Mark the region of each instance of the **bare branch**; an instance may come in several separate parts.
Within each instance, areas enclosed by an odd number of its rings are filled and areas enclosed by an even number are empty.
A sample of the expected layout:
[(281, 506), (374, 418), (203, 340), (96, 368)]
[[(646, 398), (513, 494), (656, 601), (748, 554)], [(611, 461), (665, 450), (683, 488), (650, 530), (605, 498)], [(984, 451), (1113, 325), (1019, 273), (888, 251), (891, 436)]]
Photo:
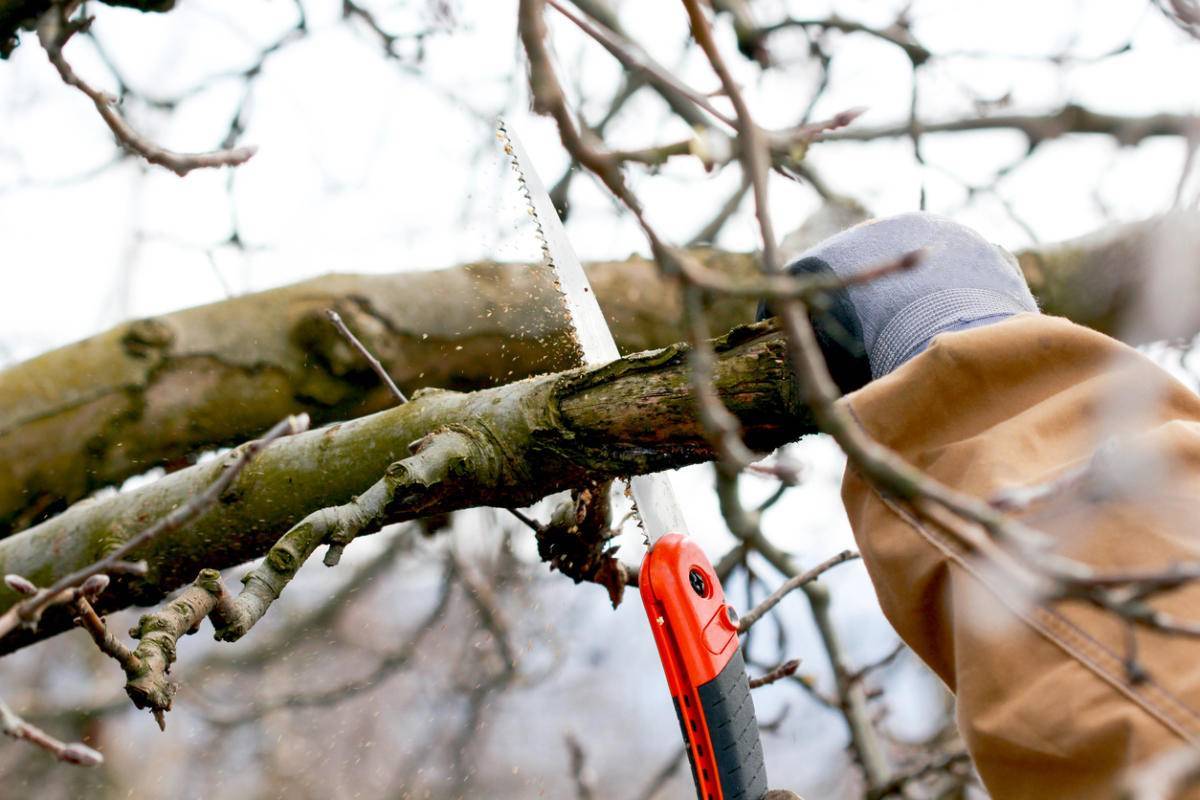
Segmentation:
[(351, 699), (381, 686), (391, 677), (409, 666), (424, 640), (444, 618), (453, 593), (454, 582), (452, 572), (447, 570), (436, 601), (431, 609), (404, 642), (383, 655), (367, 675), (361, 678), (315, 691), (292, 692), (253, 704), (233, 715), (209, 716), (210, 721), (222, 727), (231, 727), (258, 720), (269, 714), (294, 709), (332, 706)]
[(861, 667), (851, 674), (850, 679), (855, 682), (861, 681), (868, 675), (887, 666), (892, 663), (907, 649), (907, 645), (901, 640), (887, 653), (882, 657), (872, 662)]
[(758, 678), (754, 678), (749, 681), (750, 688), (753, 689), (772, 684), (784, 678), (792, 676), (798, 669), (801, 663), (799, 659), (794, 659), (786, 662), (771, 670)]
[[(851, 672), (847, 666), (843, 646), (830, 618), (828, 592), (821, 584), (810, 581), (800, 583), (799, 587), (805, 594), (835, 678), (838, 694), (831, 700), (820, 693), (804, 678), (792, 675), (790, 679), (798, 683), (815, 699), (841, 715), (849, 731), (851, 751), (871, 783), (883, 781), (887, 768), (878, 734), (873, 726), (865, 692), (859, 684), (850, 680)], [(779, 572), (789, 579), (802, 573), (790, 556), (771, 543), (762, 532), (760, 525), (761, 518), (757, 513), (749, 512), (742, 506), (737, 487), (737, 476), (717, 469), (717, 491), (722, 515), (734, 536), (761, 555)]]
[(734, 127), (734, 121), (716, 108), (702, 95), (673, 76), (670, 71), (658, 63), (638, 45), (605, 26), (604, 22), (615, 22), (615, 17), (602, 21), (589, 21), (574, 13), (558, 0), (545, 0), (549, 4), (612, 54), (631, 74), (636, 75), (655, 87), (669, 104), (674, 112), (693, 125), (702, 122), (703, 118), (696, 115), (694, 108), (698, 107), (729, 127)]
[(454, 551), (450, 552), (450, 563), (454, 574), (463, 584), (468, 598), (477, 610), (482, 627), (490, 633), (498, 648), (503, 664), (502, 676), (505, 680), (517, 672), (517, 656), (511, 640), (510, 627), (490, 587), (476, 576)]
[(0, 699), (0, 731), (12, 738), (25, 741), (48, 752), (61, 761), (81, 766), (95, 766), (103, 763), (103, 756), (95, 750), (81, 743), (65, 743), (55, 738), (39, 728), (25, 721), (13, 711), (4, 701)]
[(178, 153), (154, 144), (133, 128), (116, 109), (116, 99), (93, 87), (77, 75), (63, 55), (63, 47), (74, 34), (88, 25), (88, 20), (71, 20), (70, 16), (78, 5), (78, 0), (68, 0), (53, 4), (39, 19), (37, 27), (39, 41), (64, 83), (79, 90), (90, 99), (120, 145), (151, 163), (165, 167), (181, 177), (196, 169), (239, 165), (249, 160), (256, 151), (252, 146), (217, 150), (204, 153)]
[(844, 550), (806, 571), (790, 577), (777, 589), (757, 606), (742, 616), (739, 623), (739, 632), (744, 633), (764, 615), (777, 605), (789, 593), (816, 580), (828, 570), (840, 564), (860, 558), (860, 554), (848, 550)]
[(844, 18), (835, 14), (829, 17), (800, 19), (792, 18), (761, 27), (758, 32), (762, 35), (767, 36), (780, 31), (795, 28), (818, 28), (824, 30), (835, 30), (845, 33), (863, 33), (899, 47), (916, 67), (929, 60), (933, 55), (930, 51), (914, 39), (910, 31), (896, 24), (886, 28), (873, 28), (863, 23)]
[(653, 775), (651, 779), (637, 796), (638, 800), (652, 800), (658, 796), (663, 786), (681, 769), (687, 758), (685, 749), (681, 748), (671, 754)]
[(899, 258), (866, 268), (852, 276), (843, 277), (832, 274), (820, 274), (797, 276), (781, 273), (754, 275), (730, 275), (710, 268), (693, 259), (679, 259), (680, 267), (691, 283), (711, 291), (727, 295), (771, 299), (802, 299), (809, 300), (839, 289), (876, 280), (884, 276), (918, 267), (925, 255), (924, 250), (918, 249), (905, 254)]
[(112, 633), (108, 630), (105, 622), (96, 612), (87, 598), (81, 595), (73, 604), (77, 622), (91, 637), (101, 652), (113, 658), (127, 673), (137, 671), (141, 665), (140, 659)]
[(898, 795), (905, 796), (904, 791), (908, 785), (934, 774), (948, 772), (970, 763), (970, 756), (966, 751), (958, 750), (950, 753), (936, 755), (913, 768), (898, 774), (887, 782), (868, 791), (866, 800), (877, 800)]
[(386, 386), (393, 396), (398, 404), (407, 403), (408, 399), (398, 387), (380, 362), (350, 330), (337, 312), (332, 309), (328, 309), (325, 313), (339, 332), (369, 364), (371, 368)]
[[(969, 117), (938, 122), (919, 122), (920, 133), (945, 133), (1000, 129), (1011, 129), (1023, 133), (1032, 147), (1048, 140), (1075, 133), (1108, 135), (1124, 146), (1134, 145), (1152, 136), (1173, 136), (1196, 137), (1200, 130), (1200, 116), (1163, 113), (1144, 116), (1125, 116), (1096, 112), (1078, 105), (1070, 104), (1050, 113), (1014, 114)], [(912, 135), (912, 124), (907, 121), (899, 124), (872, 128), (858, 128), (825, 134), (824, 141), (871, 141), (883, 138), (908, 137)]]
[(762, 239), (762, 258), (765, 266), (764, 271), (770, 273), (779, 270), (777, 251), (778, 243), (768, 211), (767, 186), (770, 163), (768, 139), (754, 121), (747, 104), (723, 59), (712, 36), (708, 22), (697, 0), (683, 0), (691, 23), (693, 37), (703, 50), (735, 109), (737, 117), (736, 127), (741, 148), (740, 153), (744, 171), (750, 180)]

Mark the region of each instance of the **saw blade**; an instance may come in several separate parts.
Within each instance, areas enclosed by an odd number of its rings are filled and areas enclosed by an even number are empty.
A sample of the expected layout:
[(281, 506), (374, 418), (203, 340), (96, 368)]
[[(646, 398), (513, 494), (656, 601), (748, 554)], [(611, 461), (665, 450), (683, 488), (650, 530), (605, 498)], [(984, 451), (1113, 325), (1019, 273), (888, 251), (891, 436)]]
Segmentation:
[[(555, 287), (559, 292), (584, 366), (594, 366), (617, 360), (620, 355), (583, 268), (566, 235), (565, 229), (549, 195), (515, 133), (500, 119), (497, 124), (497, 135), (517, 176), (519, 187), (526, 200), (543, 253), (543, 257), (555, 276)], [(647, 544), (651, 545), (667, 532), (686, 533), (686, 526), (668, 475), (659, 473), (634, 477), (629, 482), (632, 498)]]
[(556, 209), (520, 141), (501, 121), (497, 127), (497, 134), (510, 158), (521, 192), (529, 203), (528, 208), (546, 261), (555, 276), (555, 285), (570, 320), (575, 339), (581, 351), (584, 366), (593, 366), (617, 360), (620, 355), (585, 273), (569, 241)]

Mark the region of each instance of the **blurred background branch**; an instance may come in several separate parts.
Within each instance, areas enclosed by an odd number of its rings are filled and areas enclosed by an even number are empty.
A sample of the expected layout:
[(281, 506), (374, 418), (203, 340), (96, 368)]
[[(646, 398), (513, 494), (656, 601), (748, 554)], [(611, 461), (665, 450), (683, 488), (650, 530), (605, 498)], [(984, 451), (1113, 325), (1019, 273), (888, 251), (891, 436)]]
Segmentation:
[[(716, 1), (691, 7), (712, 25), (707, 56), (689, 34), (683, 4), (648, 10), (596, 0), (552, 1), (544, 68), (563, 76), (559, 119), (586, 147), (562, 153), (556, 127), (521, 114), (530, 100), (524, 63), (514, 58), (515, 2), (477, 10), (444, 0), (399, 4), (313, 0), (234, 11), (206, 2), (89, 4), (93, 25), (68, 28), (71, 76), (95, 102), (87, 106), (64, 87), (64, 37), (47, 29), (51, 70), (31, 30), (57, 8), (39, 0), (0, 0), (0, 126), (0, 213), (11, 276), (0, 341), (10, 365), (0, 376), (0, 535), (66, 523), (102, 503), (121, 508), (169, 472), (177, 486), (214, 470), (213, 456), (294, 412), (336, 426), (393, 404), (370, 362), (325, 320), (331, 307), (403, 391), (484, 389), (570, 366), (566, 335), (527, 233), (491, 136), (496, 112), (518, 120), (560, 179), (554, 188), (624, 354), (720, 334), (753, 318), (755, 302), (709, 291), (680, 296), (680, 279), (650, 261), (672, 241), (708, 245), (679, 255), (738, 279), (873, 214), (922, 207), (962, 219), (1013, 250), (1043, 309), (1138, 345), (1193, 382), (1200, 313), (1196, 106), (1177, 86), (1197, 66), (1194, 4), (1164, 0), (1078, 5), (1064, 15), (1040, 5), (983, 4), (969, 13), (914, 3)], [(249, 795), (668, 797), (686, 794), (689, 779), (636, 602), (610, 612), (602, 591), (577, 588), (539, 563), (535, 535), (505, 515), (475, 509), (409, 526), (356, 542), (342, 570), (304, 570), (243, 643), (222, 649), (181, 636), (179, 724), (157, 741), (127, 709), (109, 661), (83, 634), (57, 637), (0, 664), (13, 708), (51, 734), (102, 749), (108, 760), (91, 771), (53, 770), (42, 760), (4, 753), (5, 786), (47, 797), (154, 792), (165, 784)], [(744, 473), (684, 471), (693, 523), (743, 609), (769, 604), (745, 638), (773, 781), (814, 797), (965, 797), (977, 790), (944, 689), (900, 646), (879, 613), (860, 565), (849, 563), (773, 603), (772, 593), (840, 555), (850, 542), (833, 487), (842, 456), (815, 436)], [(362, 491), (429, 428), (388, 411), (387, 424), (351, 446), (304, 454), (318, 468), (273, 510), (183, 532), (204, 545), (197, 561), (165, 549), (153, 575), (158, 590), (112, 596), (145, 604), (207, 565), (228, 566), (260, 554), (304, 514)], [(163, 153), (240, 151), (249, 136), (263, 151), (238, 169), (159, 178)], [(690, 454), (671, 453), (662, 465), (712, 457), (714, 440), (737, 462), (749, 415), (736, 413), (717, 431), (688, 427)], [(638, 535), (618, 495), (604, 534), (632, 561)], [(636, 223), (582, 166), (595, 153), (641, 217)], [(110, 635), (133, 620), (78, 608), (89, 634)], [(651, 414), (623, 444), (649, 448), (667, 429)], [(752, 110), (764, 159), (749, 169), (742, 136)], [(538, 526), (566, 502), (561, 496), (520, 513)], [(1154, 773), (1181, 783), (1195, 767), (1182, 758)], [(235, 510), (262, 488), (249, 481), (221, 503)], [(1162, 290), (1163, 241), (1176, 267)], [(457, 402), (433, 394), (413, 412)], [(371, 457), (367, 438), (396, 452)]]

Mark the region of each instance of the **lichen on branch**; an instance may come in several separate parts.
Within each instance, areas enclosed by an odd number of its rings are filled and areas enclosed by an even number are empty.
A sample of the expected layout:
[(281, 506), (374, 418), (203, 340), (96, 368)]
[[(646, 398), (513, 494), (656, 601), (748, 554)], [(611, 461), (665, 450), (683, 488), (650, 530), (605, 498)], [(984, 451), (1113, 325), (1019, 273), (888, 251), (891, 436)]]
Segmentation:
[[(675, 346), (627, 357), (599, 368), (570, 370), (473, 393), (434, 391), (419, 392), (409, 404), (281, 440), (262, 452), (230, 486), (217, 505), (187, 528), (130, 555), (148, 563), (145, 577), (119, 576), (97, 601), (101, 614), (133, 603), (151, 606), (206, 568), (225, 569), (261, 556), (286, 532), (317, 510), (347, 505), (356, 496), (362, 498), (391, 466), (396, 485), (379, 524), (478, 506), (524, 507), (552, 493), (612, 478), (657, 471), (712, 459), (713, 451), (696, 418), (685, 347)], [(42, 586), (88, 563), (136, 533), (148, 520), (163, 517), (211, 484), (222, 464), (210, 462), (179, 470), (139, 489), (78, 506), (29, 530), (0, 541), (0, 573), (20, 573)], [(764, 453), (812, 429), (789, 374), (782, 340), (770, 322), (739, 328), (716, 341), (715, 385), (723, 403), (739, 418), (750, 446)], [(71, 618), (62, 610), (50, 609), (36, 632), (16, 631), (0, 642), (0, 648), (11, 649), (71, 627)], [(328, 538), (348, 541), (367, 528), (349, 522)], [(441, 453), (445, 460), (411, 459), (410, 444), (424, 440), (418, 455)], [(12, 591), (0, 590), (0, 613), (18, 599)]]
[[(441, 486), (450, 479), (474, 474), (489, 461), (488, 449), (469, 433), (449, 427), (435, 431), (414, 444), (412, 456), (389, 466), (382, 477), (361, 494), (344, 504), (315, 510), (281, 536), (267, 552), (260, 564), (242, 576), (243, 589), (235, 597), (225, 588), (217, 569), (203, 568), (191, 585), (159, 610), (142, 616), (129, 634), (140, 641), (131, 659), (123, 663), (127, 676), (126, 690), (136, 707), (149, 709), (162, 728), (177, 688), (169, 676), (171, 665), (176, 661), (178, 638), (197, 629), (207, 616), (212, 621), (215, 639), (233, 643), (243, 637), (263, 616), (315, 550), (323, 543), (330, 543), (330, 552), (339, 552), (360, 533), (384, 519), (394, 504), (408, 509), (417, 508), (444, 493)], [(326, 564), (335, 565), (338, 559), (326, 559)]]
[[(176, 468), (202, 451), (243, 441), (288, 414), (308, 412), (316, 425), (358, 417), (388, 407), (394, 401), (363, 359), (330, 324), (325, 311), (333, 307), (406, 392), (429, 386), (470, 391), (566, 368), (566, 322), (543, 309), (556, 303), (551, 286), (525, 265), (484, 263), (383, 276), (333, 275), (148, 319), (134, 321), (0, 371), (0, 537), (29, 527), (88, 495), (160, 464)], [(1137, 307), (1133, 300), (1154, 270), (1153, 249), (1142, 246), (1172, 223), (1171, 241), (1192, 243), (1183, 264), (1196, 261), (1195, 215), (1174, 222), (1161, 218), (1107, 230), (1101, 235), (1017, 254), (1042, 310), (1135, 342), (1128, 323)], [(588, 276), (623, 353), (662, 347), (687, 337), (673, 285), (650, 260), (634, 257), (623, 261), (588, 264)], [(715, 332), (752, 320), (756, 300), (719, 294), (706, 299), (705, 317)], [(692, 249), (705, 268), (735, 278), (756, 273), (754, 255)], [(1200, 316), (1179, 320), (1200, 330)], [(413, 304), (412, 297), (448, 299)]]

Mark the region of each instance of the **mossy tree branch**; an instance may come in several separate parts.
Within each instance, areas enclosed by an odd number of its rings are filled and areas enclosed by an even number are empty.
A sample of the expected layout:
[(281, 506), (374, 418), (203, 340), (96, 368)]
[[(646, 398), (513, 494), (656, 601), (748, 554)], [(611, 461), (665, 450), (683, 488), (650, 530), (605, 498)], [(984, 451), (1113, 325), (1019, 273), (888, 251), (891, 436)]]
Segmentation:
[[(0, 537), (31, 526), (93, 492), (159, 465), (177, 468), (203, 450), (242, 442), (286, 415), (307, 412), (317, 424), (360, 416), (388, 407), (392, 401), (363, 358), (332, 328), (324, 312), (333, 307), (406, 392), (429, 386), (460, 390), (484, 388), (571, 366), (563, 319), (544, 311), (558, 302), (544, 273), (524, 265), (474, 264), (441, 271), (379, 276), (335, 275), (128, 324), (0, 371)], [(1136, 343), (1160, 332), (1134, 327), (1140, 290), (1156, 264), (1155, 236), (1183, 243), (1179, 272), (1200, 282), (1200, 246), (1195, 216), (1135, 223), (1071, 242), (1023, 251), (1019, 260), (1045, 311)], [(589, 276), (623, 353), (661, 347), (686, 338), (677, 292), (650, 261), (633, 259), (589, 265)], [(753, 319), (754, 299), (725, 297), (707, 300), (706, 315), (712, 330), (726, 330)], [(736, 277), (758, 272), (752, 255), (692, 250), (707, 267)], [(1168, 336), (1200, 331), (1200, 308), (1189, 309)]]
[(131, 657), (121, 662), (128, 678), (125, 690), (138, 708), (149, 708), (162, 727), (165, 712), (170, 710), (177, 686), (167, 677), (171, 664), (175, 661), (179, 636), (196, 629), (205, 617), (211, 617), (216, 639), (232, 642), (241, 638), (258, 622), (318, 546), (329, 540), (346, 544), (366, 528), (380, 521), (392, 507), (412, 508), (440, 496), (452, 478), (468, 476), (480, 457), (486, 458), (486, 449), (476, 445), (470, 433), (449, 428), (436, 431), (423, 439), (411, 457), (391, 464), (381, 479), (345, 504), (313, 511), (273, 544), (260, 564), (242, 578), (243, 588), (236, 597), (227, 592), (216, 569), (202, 569), (190, 587), (156, 612), (142, 616), (130, 634), (141, 641)]
[[(476, 506), (525, 506), (553, 492), (619, 476), (650, 472), (711, 459), (713, 453), (695, 414), (684, 347), (675, 346), (628, 357), (599, 368), (545, 375), (475, 393), (425, 391), (406, 405), (276, 442), (264, 449), (204, 516), (170, 538), (156, 541), (134, 555), (149, 565), (145, 577), (117, 576), (96, 604), (101, 614), (133, 603), (151, 605), (204, 570), (230, 567), (273, 551), (236, 601), (221, 606), (219, 590), (208, 582), (185, 591), (168, 633), (188, 629), (218, 606), (218, 629), (240, 635), (282, 588), (293, 572), (321, 541), (347, 541), (382, 524)], [(18, 573), (41, 585), (94, 560), (211, 483), (222, 467), (220, 459), (178, 471), (141, 489), (77, 506), (35, 527), (0, 541), (0, 573)], [(766, 452), (812, 429), (788, 373), (782, 340), (769, 322), (738, 329), (716, 342), (715, 386), (722, 400), (742, 423), (748, 444)], [(0, 642), (7, 650), (71, 627), (67, 612), (52, 608), (36, 632), (17, 631)], [(13, 591), (0, 592), (0, 612), (19, 598)]]
[[(363, 415), (389, 407), (394, 401), (364, 360), (330, 323), (325, 311), (334, 308), (406, 393), (428, 387), (471, 391), (573, 366), (567, 328), (561, 315), (546, 313), (560, 302), (546, 272), (523, 265), (475, 264), (443, 271), (381, 276), (335, 275), (123, 325), (0, 372), (0, 536), (31, 526), (95, 491), (162, 464), (175, 469), (203, 450), (239, 444), (291, 413), (307, 412), (316, 425)], [(623, 353), (661, 347), (684, 338), (673, 290), (650, 261), (632, 260), (592, 265), (591, 277)], [(714, 302), (711, 317), (714, 330), (726, 330), (753, 319), (754, 300)], [(711, 252), (706, 263), (726, 272), (753, 270), (751, 258)]]

